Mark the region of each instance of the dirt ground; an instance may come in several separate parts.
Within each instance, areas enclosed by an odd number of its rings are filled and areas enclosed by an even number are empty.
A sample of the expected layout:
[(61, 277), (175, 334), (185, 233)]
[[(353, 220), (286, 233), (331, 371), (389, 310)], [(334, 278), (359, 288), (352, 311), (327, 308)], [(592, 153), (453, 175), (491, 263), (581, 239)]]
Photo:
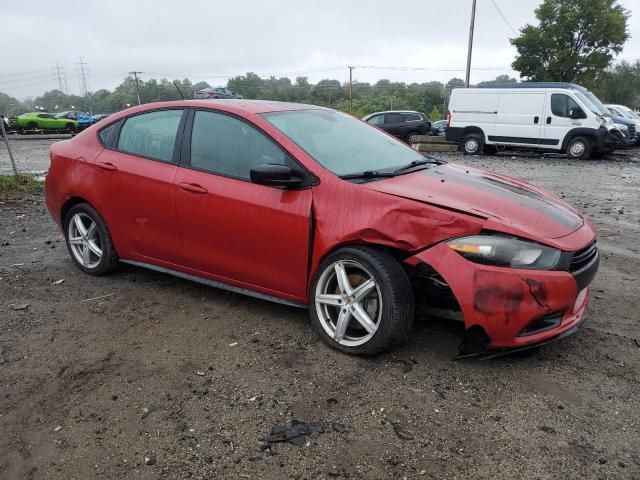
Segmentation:
[[(567, 198), (596, 223), (603, 260), (594, 284), (590, 317), (576, 335), (543, 348), (526, 358), (453, 361), (460, 339), (460, 328), (446, 320), (420, 320), (408, 345), (376, 358), (349, 357), (328, 348), (312, 334), (306, 311), (249, 298), (130, 266), (106, 277), (94, 278), (82, 274), (70, 261), (60, 232), (48, 216), (41, 192), (0, 200), (0, 479), (220, 479), (224, 478), (305, 479), (341, 478), (364, 479), (640, 479), (640, 326), (638, 322), (640, 253), (640, 150), (618, 153), (605, 160), (579, 161), (523, 154), (472, 158), (445, 154), (456, 161), (513, 175), (546, 187)], [(324, 432), (310, 434), (302, 448), (289, 443), (264, 443), (274, 426), (294, 420), (323, 423)], [(46, 141), (21, 143), (22, 167), (33, 170), (46, 169)]]

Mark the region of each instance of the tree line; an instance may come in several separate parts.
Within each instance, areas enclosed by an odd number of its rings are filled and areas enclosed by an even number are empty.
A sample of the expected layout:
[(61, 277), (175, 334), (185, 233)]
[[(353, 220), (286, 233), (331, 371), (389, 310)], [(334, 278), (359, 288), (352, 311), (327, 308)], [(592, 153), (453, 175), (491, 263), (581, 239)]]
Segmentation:
[[(615, 0), (545, 0), (535, 11), (538, 25), (525, 25), (517, 38), (509, 40), (518, 52), (512, 66), (524, 80), (539, 81), (557, 81), (578, 83), (590, 89), (605, 102), (624, 104), (635, 109), (640, 108), (640, 59), (633, 62), (612, 62), (616, 55), (620, 54), (629, 36), (627, 25), (630, 13)], [(324, 79), (315, 84), (310, 83), (308, 77), (300, 76), (293, 80), (287, 77), (263, 77), (251, 72), (230, 79), (225, 86), (249, 99), (264, 99), (314, 104), (351, 112), (359, 116), (382, 110), (416, 110), (428, 114), (433, 121), (445, 116), (449, 96), (452, 89), (464, 86), (463, 80), (454, 78), (445, 83), (436, 81), (421, 83), (394, 82), (384, 79), (371, 83), (355, 81), (351, 86), (335, 79)], [(84, 96), (67, 95), (59, 90), (52, 90), (38, 97), (23, 102), (0, 92), (0, 113), (13, 115), (40, 108), (52, 112), (73, 109), (96, 113), (111, 113), (136, 104), (138, 91), (142, 103), (193, 97), (194, 91), (211, 86), (206, 82), (193, 82), (188, 79), (170, 81), (166, 79), (137, 80), (129, 76), (112, 91), (102, 89)], [(515, 78), (500, 74), (494, 81), (500, 82), (516, 82)]]

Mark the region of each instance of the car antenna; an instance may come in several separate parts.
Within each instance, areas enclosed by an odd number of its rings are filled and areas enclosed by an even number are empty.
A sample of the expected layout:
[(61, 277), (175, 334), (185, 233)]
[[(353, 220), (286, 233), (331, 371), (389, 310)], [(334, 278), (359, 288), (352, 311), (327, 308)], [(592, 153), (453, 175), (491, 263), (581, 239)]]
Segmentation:
[(176, 83), (175, 79), (173, 82), (172, 82), (182, 98), (184, 100), (185, 98), (182, 92)]

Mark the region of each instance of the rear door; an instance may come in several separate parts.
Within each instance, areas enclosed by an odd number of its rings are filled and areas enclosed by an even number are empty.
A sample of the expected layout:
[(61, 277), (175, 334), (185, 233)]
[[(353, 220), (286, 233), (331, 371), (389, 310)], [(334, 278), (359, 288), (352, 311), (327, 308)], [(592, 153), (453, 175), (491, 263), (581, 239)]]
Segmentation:
[[(178, 168), (177, 163), (179, 149), (177, 139), (183, 125), (183, 109), (164, 109), (134, 115), (125, 119), (121, 126), (111, 125), (100, 131), (100, 138), (106, 148), (96, 159), (95, 185), (103, 212), (114, 237), (125, 243), (128, 248), (140, 256), (173, 264), (180, 263), (180, 239), (175, 212), (174, 181)], [(120, 128), (115, 132), (107, 132), (108, 128)]]
[(386, 113), (384, 121), (384, 130), (393, 135), (400, 138), (404, 138), (408, 133), (404, 115), (400, 113)]
[(570, 113), (572, 109), (578, 109), (583, 112), (584, 111), (571, 95), (566, 93), (558, 92), (553, 92), (547, 95), (549, 97), (544, 117), (544, 123), (540, 143), (548, 148), (560, 149), (564, 138), (571, 129), (580, 127), (587, 123), (587, 119), (574, 119), (570, 118)]
[(208, 110), (194, 110), (190, 118), (184, 140), (183, 163), (175, 179), (176, 207), (186, 266), (203, 274), (228, 283), (274, 295), (284, 294), (293, 300), (301, 301), (306, 295), (312, 189), (290, 190), (255, 184), (250, 181), (250, 168), (260, 164), (285, 164), (293, 168), (297, 166), (290, 156), (274, 141), (259, 129), (245, 120), (223, 112)]
[(537, 93), (525, 91), (518, 91), (513, 93), (500, 93), (499, 98), (498, 111), (496, 119), (495, 135), (488, 137), (492, 142), (516, 145), (538, 146), (540, 140), (546, 93)]

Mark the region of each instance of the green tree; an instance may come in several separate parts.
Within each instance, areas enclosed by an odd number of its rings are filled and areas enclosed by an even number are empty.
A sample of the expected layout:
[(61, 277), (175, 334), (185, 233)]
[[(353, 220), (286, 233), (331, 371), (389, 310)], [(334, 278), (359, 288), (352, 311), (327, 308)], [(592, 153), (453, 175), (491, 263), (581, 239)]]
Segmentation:
[(437, 106), (434, 105), (429, 115), (429, 118), (434, 122), (442, 119), (442, 114), (440, 110)]
[(519, 53), (511, 66), (524, 78), (535, 81), (554, 81), (577, 82), (591, 87), (603, 71), (608, 67), (614, 56), (621, 52), (624, 44), (629, 37), (627, 30), (627, 21), (630, 14), (615, 0), (546, 0), (534, 11), (539, 22), (539, 26), (525, 25), (519, 37), (510, 40)]
[(603, 73), (598, 84), (594, 90), (598, 97), (608, 103), (621, 104), (636, 109), (640, 109), (640, 59), (634, 63), (622, 62), (609, 69)]

